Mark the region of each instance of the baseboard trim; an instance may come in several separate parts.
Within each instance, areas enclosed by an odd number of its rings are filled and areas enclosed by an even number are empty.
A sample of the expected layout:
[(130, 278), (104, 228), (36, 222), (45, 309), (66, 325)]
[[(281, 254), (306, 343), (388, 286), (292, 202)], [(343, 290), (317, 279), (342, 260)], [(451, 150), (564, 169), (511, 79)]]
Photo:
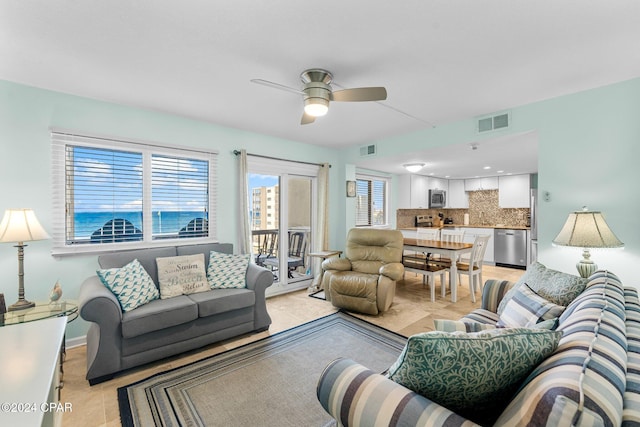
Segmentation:
[(64, 340), (66, 348), (72, 348), (81, 346), (86, 345), (86, 335), (83, 336)]

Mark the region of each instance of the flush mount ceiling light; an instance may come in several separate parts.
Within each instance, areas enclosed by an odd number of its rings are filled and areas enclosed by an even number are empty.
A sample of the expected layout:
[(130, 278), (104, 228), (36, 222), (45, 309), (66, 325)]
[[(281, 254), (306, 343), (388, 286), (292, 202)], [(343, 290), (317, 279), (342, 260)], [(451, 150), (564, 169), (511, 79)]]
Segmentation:
[(407, 164), (406, 164), (401, 165), (408, 171), (412, 173), (415, 173), (421, 170), (425, 165), (425, 163), (409, 163)]

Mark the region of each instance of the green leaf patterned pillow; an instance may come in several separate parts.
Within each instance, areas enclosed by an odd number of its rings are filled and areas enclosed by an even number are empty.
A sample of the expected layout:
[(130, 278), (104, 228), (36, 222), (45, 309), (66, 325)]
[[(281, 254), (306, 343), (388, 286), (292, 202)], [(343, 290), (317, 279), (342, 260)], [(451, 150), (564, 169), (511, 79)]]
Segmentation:
[(458, 331), (463, 332), (478, 332), (486, 330), (496, 329), (497, 326), (493, 324), (486, 324), (478, 322), (464, 321), (458, 321), (443, 319), (434, 319), (434, 325), (436, 331), (448, 332), (454, 332)]
[(159, 293), (157, 288), (153, 281), (144, 268), (136, 258), (128, 264), (120, 268), (105, 269), (95, 271), (103, 284), (115, 295), (119, 302), (123, 312), (127, 312), (151, 301), (159, 298)]
[(245, 277), (250, 258), (250, 254), (241, 254), (237, 255), (227, 254), (211, 251), (210, 256), (209, 265), (207, 271), (207, 278), (212, 289), (241, 288), (245, 288), (246, 284)]
[(436, 331), (414, 335), (409, 338), (405, 347), (398, 359), (390, 368), (388, 377), (394, 381), (461, 415), (480, 424), (491, 424), (509, 402), (520, 384), (532, 370), (555, 350), (563, 332), (521, 328), (499, 328), (475, 333), (455, 332), (451, 333)]

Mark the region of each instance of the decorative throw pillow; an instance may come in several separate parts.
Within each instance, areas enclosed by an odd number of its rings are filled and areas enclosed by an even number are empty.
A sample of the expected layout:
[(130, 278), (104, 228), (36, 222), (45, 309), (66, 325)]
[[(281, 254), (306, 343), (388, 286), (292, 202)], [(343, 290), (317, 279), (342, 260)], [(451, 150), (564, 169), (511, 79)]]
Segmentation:
[(507, 303), (504, 308), (497, 323), (497, 327), (532, 327), (540, 322), (558, 317), (564, 311), (565, 307), (557, 305), (545, 299), (536, 293), (529, 287), (526, 282), (522, 286), (518, 287), (511, 298)]
[(120, 268), (105, 269), (96, 271), (103, 284), (115, 295), (119, 302), (123, 312), (127, 312), (151, 301), (159, 298), (158, 290), (153, 281), (136, 258), (128, 264)]
[(477, 333), (447, 332), (434, 331), (411, 336), (397, 361), (390, 367), (388, 377), (394, 381), (482, 425), (491, 424), (509, 402), (520, 384), (534, 368), (554, 351), (562, 335), (562, 332), (521, 328), (498, 328)]
[(454, 332), (458, 331), (463, 332), (479, 332), (485, 330), (497, 329), (495, 324), (487, 324), (476, 322), (455, 321), (451, 320), (441, 319), (434, 319), (435, 331)]
[(207, 276), (211, 289), (238, 288), (245, 288), (246, 284), (245, 277), (250, 258), (250, 254), (241, 254), (237, 255), (227, 254), (211, 251), (209, 265), (207, 271)]
[(161, 298), (166, 299), (184, 294), (188, 294), (210, 290), (206, 275), (205, 268), (204, 254), (189, 255), (170, 257), (161, 257), (156, 259), (158, 270), (158, 278)]
[(540, 263), (536, 262), (528, 267), (525, 273), (514, 286), (503, 298), (498, 307), (497, 313), (501, 315), (506, 304), (515, 292), (522, 284), (527, 283), (532, 290), (549, 301), (562, 306), (566, 306), (578, 296), (585, 288), (587, 283), (587, 279), (577, 276), (550, 269)]

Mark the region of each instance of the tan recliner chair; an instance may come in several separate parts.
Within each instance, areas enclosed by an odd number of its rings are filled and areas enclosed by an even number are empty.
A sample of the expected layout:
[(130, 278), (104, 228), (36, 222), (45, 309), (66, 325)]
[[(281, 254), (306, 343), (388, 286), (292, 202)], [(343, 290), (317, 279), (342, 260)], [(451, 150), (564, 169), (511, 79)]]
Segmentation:
[(325, 291), (326, 298), (335, 306), (347, 310), (376, 315), (389, 309), (395, 295), (396, 281), (403, 277), (404, 268), (401, 262), (403, 250), (403, 237), (400, 231), (394, 230), (362, 229), (353, 228), (349, 231), (346, 245), (345, 258), (329, 258), (322, 263), (323, 272), (322, 286)]

